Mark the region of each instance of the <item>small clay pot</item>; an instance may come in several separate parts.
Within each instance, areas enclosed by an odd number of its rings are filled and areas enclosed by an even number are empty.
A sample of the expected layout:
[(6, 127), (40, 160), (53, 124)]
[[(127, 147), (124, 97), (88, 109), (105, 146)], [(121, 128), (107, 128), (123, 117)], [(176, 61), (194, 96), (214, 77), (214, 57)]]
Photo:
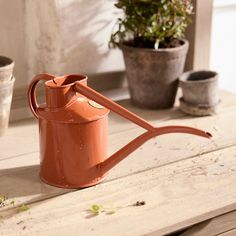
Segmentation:
[(0, 85), (2, 84), (10, 81), (12, 77), (14, 65), (14, 61), (13, 60), (9, 58), (4, 56), (0, 56)]
[(214, 114), (216, 112), (216, 108), (219, 102), (218, 89), (218, 76), (217, 72), (211, 71), (206, 71), (192, 71), (186, 72), (181, 75), (179, 79), (179, 84), (182, 89), (183, 96), (180, 100), (180, 109), (184, 112), (188, 114), (199, 116), (210, 115)]

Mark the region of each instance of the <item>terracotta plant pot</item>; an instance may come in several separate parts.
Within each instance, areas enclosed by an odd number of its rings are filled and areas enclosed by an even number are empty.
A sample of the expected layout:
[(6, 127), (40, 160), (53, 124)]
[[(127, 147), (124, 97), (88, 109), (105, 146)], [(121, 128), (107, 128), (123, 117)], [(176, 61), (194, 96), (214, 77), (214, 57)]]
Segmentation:
[(188, 114), (199, 116), (210, 115), (214, 114), (217, 106), (219, 102), (218, 91), (218, 76), (217, 72), (211, 71), (189, 71), (181, 75), (179, 79), (180, 86), (182, 89), (183, 96), (180, 100), (180, 109), (184, 112)]
[(3, 83), (5, 83), (11, 80), (14, 66), (14, 62), (13, 60), (9, 58), (4, 56), (0, 56), (0, 86)]
[(131, 98), (131, 102), (138, 107), (152, 109), (162, 109), (172, 107), (174, 103), (178, 84), (178, 77), (182, 74), (188, 49), (188, 42), (183, 39), (183, 45), (175, 48), (163, 49), (156, 50), (154, 49), (137, 48), (125, 45), (120, 46), (123, 52), (126, 67), (126, 71)]

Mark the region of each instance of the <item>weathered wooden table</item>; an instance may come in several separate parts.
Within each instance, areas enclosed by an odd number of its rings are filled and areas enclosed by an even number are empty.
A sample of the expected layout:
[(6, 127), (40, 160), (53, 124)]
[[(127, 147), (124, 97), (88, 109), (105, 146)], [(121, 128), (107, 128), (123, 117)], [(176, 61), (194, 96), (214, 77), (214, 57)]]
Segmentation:
[[(148, 120), (153, 124), (160, 126), (170, 124), (187, 125), (207, 130), (215, 136), (213, 142), (195, 136), (182, 134), (171, 134), (152, 139), (132, 154), (113, 169), (106, 181), (96, 186), (81, 190), (72, 190), (56, 188), (42, 183), (38, 176), (39, 163), (38, 152), (38, 132), (36, 120), (27, 120), (12, 124), (5, 136), (0, 139), (0, 194), (9, 197), (0, 207), (0, 235), (8, 236), (25, 235), (87, 235), (161, 235), (175, 232), (175, 235), (236, 235), (236, 96), (222, 91), (221, 95), (222, 101), (217, 115), (209, 117), (194, 118), (183, 114), (176, 107), (170, 110), (154, 111), (146, 111), (132, 107), (127, 100), (119, 103)], [(142, 132), (143, 130), (135, 125), (111, 113), (109, 136), (110, 141), (109, 152), (112, 153)], [(98, 215), (92, 214), (89, 210), (92, 204), (102, 205), (105, 210)], [(135, 206), (136, 201), (145, 201), (145, 205)], [(21, 206), (23, 203), (30, 208), (24, 212)]]

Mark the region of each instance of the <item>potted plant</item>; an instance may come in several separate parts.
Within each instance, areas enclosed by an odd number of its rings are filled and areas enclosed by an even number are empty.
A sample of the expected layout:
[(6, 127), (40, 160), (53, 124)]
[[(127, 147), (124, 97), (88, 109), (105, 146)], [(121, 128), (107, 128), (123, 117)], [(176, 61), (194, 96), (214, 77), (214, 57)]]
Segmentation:
[(188, 49), (188, 42), (183, 39), (186, 28), (190, 22), (190, 17), (193, 7), (190, 0), (117, 0), (115, 6), (123, 11), (123, 17), (118, 19), (117, 25), (118, 29), (111, 34), (110, 45), (113, 47), (118, 47), (122, 50), (126, 67), (126, 71), (131, 99), (132, 103), (139, 107), (153, 109), (161, 109), (173, 106), (178, 85), (178, 77), (182, 74)]

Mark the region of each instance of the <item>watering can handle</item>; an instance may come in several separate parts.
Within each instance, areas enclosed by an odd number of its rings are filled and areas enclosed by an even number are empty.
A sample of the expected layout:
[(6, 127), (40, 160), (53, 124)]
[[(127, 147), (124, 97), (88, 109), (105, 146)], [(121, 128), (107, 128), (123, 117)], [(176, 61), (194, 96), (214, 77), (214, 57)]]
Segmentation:
[(33, 114), (37, 119), (38, 117), (37, 113), (38, 105), (36, 98), (36, 86), (39, 81), (46, 81), (51, 80), (55, 78), (55, 76), (48, 74), (40, 74), (36, 76), (35, 76), (31, 82), (29, 86), (28, 93), (28, 99), (30, 108)]
[(140, 117), (129, 111), (123, 107), (112, 101), (94, 90), (87, 86), (79, 82), (76, 82), (75, 85), (75, 90), (83, 95), (88, 98), (93, 100), (103, 106), (118, 114), (145, 129), (148, 131), (154, 131), (155, 129), (156, 128)]

